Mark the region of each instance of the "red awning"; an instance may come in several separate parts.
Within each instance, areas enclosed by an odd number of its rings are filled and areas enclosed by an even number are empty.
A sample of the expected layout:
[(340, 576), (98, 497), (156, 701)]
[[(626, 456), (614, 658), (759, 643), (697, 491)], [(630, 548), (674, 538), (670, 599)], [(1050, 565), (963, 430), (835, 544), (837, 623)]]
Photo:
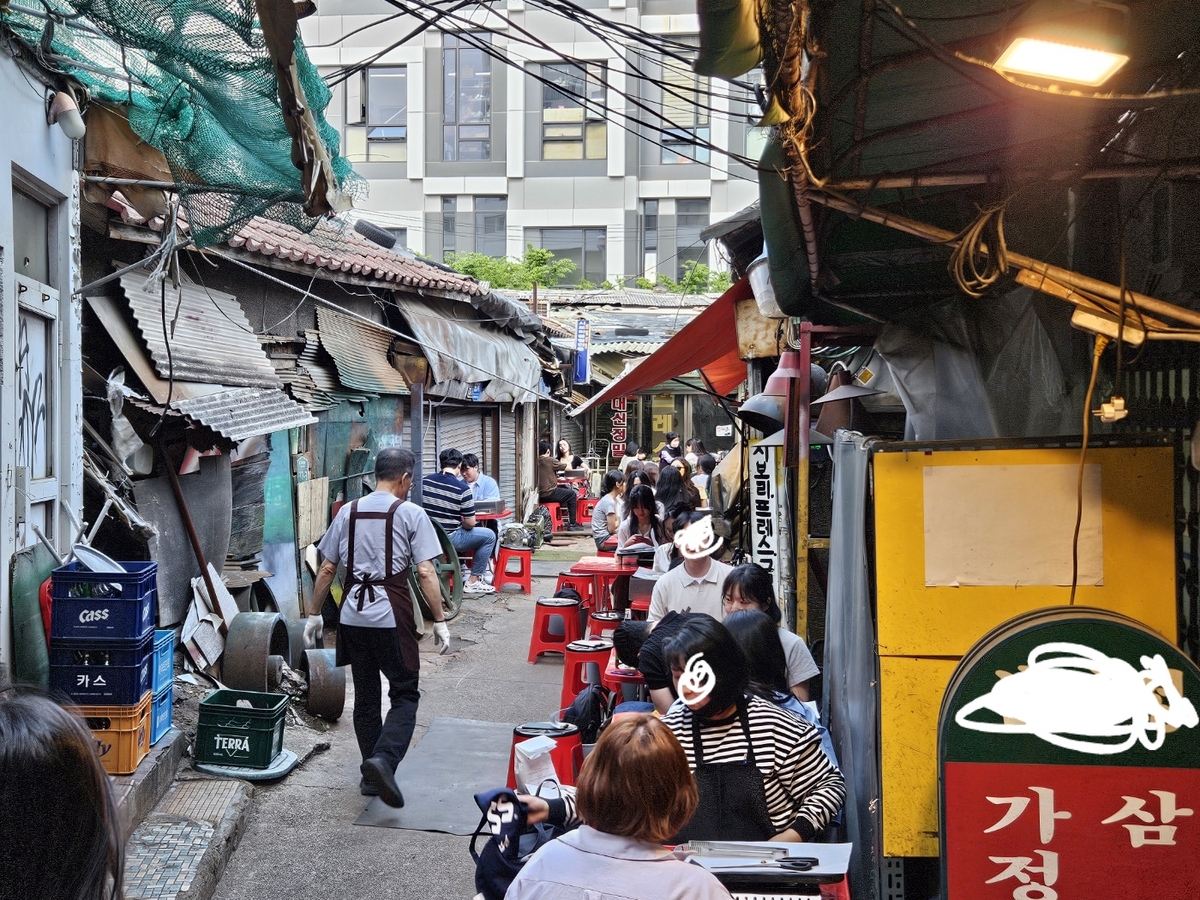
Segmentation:
[(738, 357), (735, 312), (735, 302), (753, 296), (748, 280), (743, 277), (700, 314), (638, 365), (613, 381), (599, 393), (571, 412), (570, 416), (578, 416), (600, 403), (616, 398), (635, 394), (675, 377), (700, 369), (714, 391), (723, 395), (737, 387), (746, 378), (746, 364)]

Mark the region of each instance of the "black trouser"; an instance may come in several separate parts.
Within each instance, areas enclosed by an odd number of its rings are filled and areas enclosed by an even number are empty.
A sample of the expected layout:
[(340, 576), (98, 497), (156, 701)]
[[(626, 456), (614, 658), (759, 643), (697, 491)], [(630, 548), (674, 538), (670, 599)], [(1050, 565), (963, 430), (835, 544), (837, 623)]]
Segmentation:
[[(418, 672), (408, 669), (402, 661), (397, 629), (343, 625), (339, 626), (337, 638), (350, 664), (355, 696), (353, 718), (355, 732), (363, 760), (377, 755), (385, 760), (393, 770), (405, 756), (413, 734), (419, 698)], [(382, 717), (380, 672), (388, 679), (390, 706), (386, 719)]]
[(539, 501), (543, 503), (554, 502), (566, 507), (568, 524), (577, 525), (576, 511), (578, 496), (575, 490), (565, 487), (558, 487), (551, 491), (539, 494)]

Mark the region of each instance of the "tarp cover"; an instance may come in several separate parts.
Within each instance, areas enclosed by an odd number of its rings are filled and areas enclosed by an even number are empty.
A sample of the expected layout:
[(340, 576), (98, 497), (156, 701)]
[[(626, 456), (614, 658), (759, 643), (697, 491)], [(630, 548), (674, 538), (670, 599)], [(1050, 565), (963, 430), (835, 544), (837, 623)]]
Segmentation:
[(457, 399), (469, 399), (490, 402), (534, 402), (541, 393), (542, 364), (529, 347), (508, 335), (487, 329), (476, 317), (472, 306), (452, 301), (438, 301), (428, 298), (417, 302), (398, 296), (394, 300), (410, 330), (405, 337), (419, 344), (429, 363), (434, 385), (428, 389), (429, 393)]

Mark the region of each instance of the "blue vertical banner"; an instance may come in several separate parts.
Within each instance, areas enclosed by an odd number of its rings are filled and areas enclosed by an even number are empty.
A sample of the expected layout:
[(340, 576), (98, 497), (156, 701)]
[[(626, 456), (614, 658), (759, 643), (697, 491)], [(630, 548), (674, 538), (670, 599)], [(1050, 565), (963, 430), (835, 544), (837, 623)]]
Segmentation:
[(591, 369), (589, 349), (590, 343), (590, 323), (588, 319), (580, 317), (576, 320), (575, 345), (575, 366), (573, 379), (576, 384), (581, 384), (590, 381)]

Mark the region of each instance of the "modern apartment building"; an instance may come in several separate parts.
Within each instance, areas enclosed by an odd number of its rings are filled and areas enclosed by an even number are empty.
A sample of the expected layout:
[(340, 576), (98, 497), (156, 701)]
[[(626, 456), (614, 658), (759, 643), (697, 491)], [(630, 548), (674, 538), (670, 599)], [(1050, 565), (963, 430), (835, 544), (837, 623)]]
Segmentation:
[[(343, 151), (370, 186), (370, 197), (358, 205), (363, 216), (395, 233), (409, 249), (441, 262), (449, 252), (519, 257), (528, 243), (577, 263), (565, 286), (663, 275), (678, 279), (688, 259), (719, 267), (721, 260), (700, 239), (701, 228), (745, 207), (758, 196), (754, 170), (705, 144), (757, 160), (762, 140), (748, 76), (741, 85), (699, 77), (661, 47), (686, 55), (679, 45), (696, 45), (697, 18), (692, 0), (578, 0), (584, 14), (569, 17), (523, 0), (503, 0), (492, 5), (407, 6), (429, 22), (440, 10), (456, 10), (430, 27), (382, 0), (322, 0), (315, 15), (301, 21), (308, 52), (335, 87), (327, 118), (342, 133)], [(650, 34), (649, 42), (629, 41), (617, 32), (630, 26)], [(598, 16), (606, 24), (587, 27), (586, 14)], [(347, 77), (345, 67), (370, 63)]]

